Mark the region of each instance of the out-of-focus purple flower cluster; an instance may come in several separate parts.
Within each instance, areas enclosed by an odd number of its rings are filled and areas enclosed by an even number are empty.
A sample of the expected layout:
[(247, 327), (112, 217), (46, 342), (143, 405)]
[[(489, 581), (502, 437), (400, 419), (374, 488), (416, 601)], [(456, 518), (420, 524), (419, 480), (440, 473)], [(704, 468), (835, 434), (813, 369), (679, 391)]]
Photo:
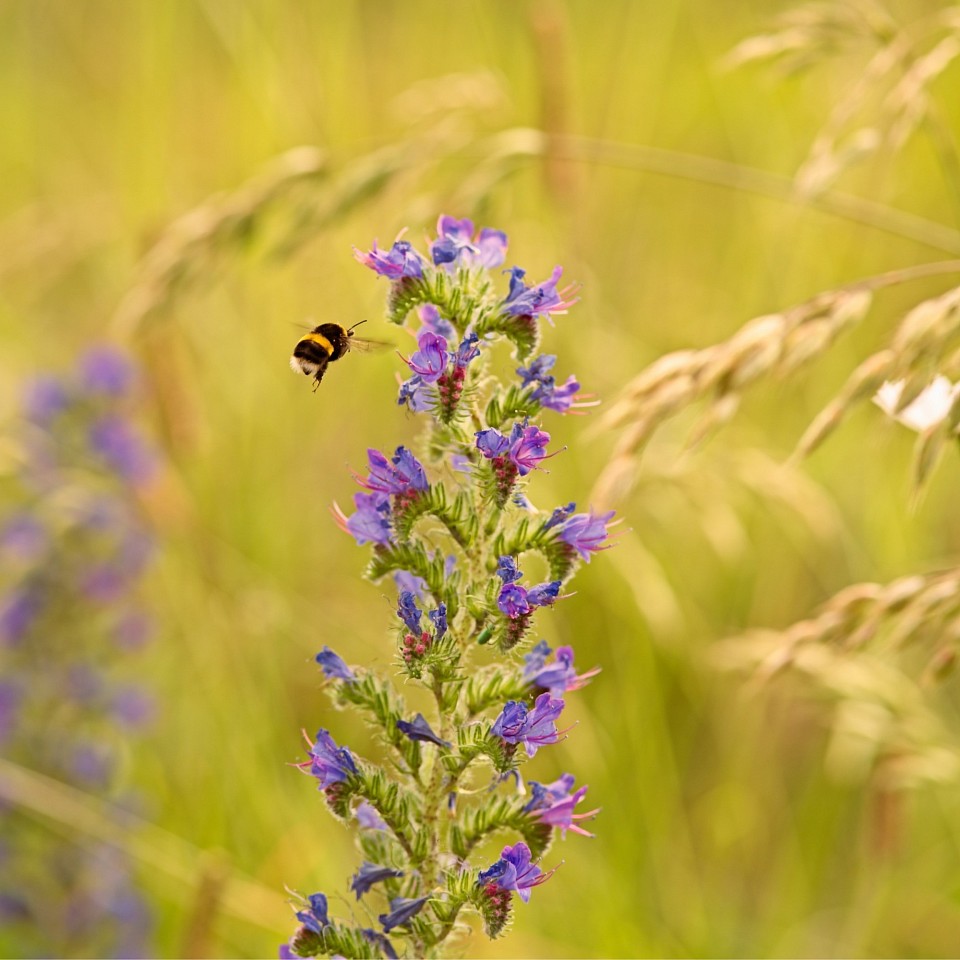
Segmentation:
[[(37, 375), (25, 388), (22, 424), (10, 441), (21, 445), (21, 468), (11, 485), (11, 506), (0, 522), (0, 750), (7, 759), (92, 793), (122, 795), (117, 763), (125, 740), (151, 720), (156, 706), (148, 690), (128, 679), (122, 663), (153, 634), (152, 622), (137, 594), (153, 550), (153, 541), (139, 505), (137, 490), (153, 473), (157, 459), (128, 414), (136, 385), (136, 369), (124, 354), (110, 347), (99, 347), (88, 352), (68, 376)], [(0, 873), (0, 922), (16, 928), (25, 955), (147, 955), (150, 922), (125, 855), (105, 847), (63, 843), (10, 806), (0, 811), (0, 830), (9, 841)]]

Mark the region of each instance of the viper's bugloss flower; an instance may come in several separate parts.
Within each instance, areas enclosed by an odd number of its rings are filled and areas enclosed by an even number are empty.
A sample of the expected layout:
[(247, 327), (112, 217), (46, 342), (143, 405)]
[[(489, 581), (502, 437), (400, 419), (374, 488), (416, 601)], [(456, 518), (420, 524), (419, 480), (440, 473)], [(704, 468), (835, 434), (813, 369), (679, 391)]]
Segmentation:
[(476, 446), (485, 458), (493, 460), (505, 456), (516, 466), (518, 474), (525, 476), (539, 465), (541, 461), (547, 458), (546, 446), (550, 439), (550, 434), (533, 425), (514, 423), (509, 436), (504, 436), (499, 430), (492, 428), (476, 432)]
[(572, 646), (563, 646), (556, 649), (555, 663), (548, 664), (547, 659), (552, 651), (546, 641), (540, 641), (524, 658), (523, 680), (535, 689), (545, 690), (555, 697), (581, 688), (601, 671), (597, 667), (578, 676), (573, 666), (574, 656)]
[(379, 919), (385, 932), (389, 932), (393, 928), (407, 923), (420, 912), (430, 898), (429, 896), (418, 898), (411, 898), (397, 897), (390, 901), (391, 912), (387, 914), (380, 914)]
[(462, 340), (454, 356), (454, 364), (456, 368), (465, 368), (469, 363), (480, 355), (480, 350), (477, 344), (480, 338), (474, 333), (468, 333)]
[(543, 354), (533, 358), (528, 367), (521, 367), (516, 369), (516, 373), (520, 376), (522, 386), (528, 386), (533, 383), (541, 384), (555, 379), (550, 373), (557, 360), (556, 355)]
[(136, 372), (128, 357), (112, 346), (100, 345), (89, 350), (81, 359), (79, 365), (79, 373), (82, 386), (91, 393), (117, 397), (127, 394), (135, 382)]
[(366, 801), (362, 801), (354, 811), (354, 815), (360, 827), (364, 829), (380, 830), (384, 830), (388, 829), (386, 822), (380, 816), (374, 807)]
[(501, 311), (505, 314), (516, 316), (544, 317), (552, 323), (551, 314), (565, 313), (579, 298), (572, 296), (576, 289), (575, 285), (570, 285), (558, 292), (557, 284), (563, 272), (563, 267), (556, 266), (549, 279), (529, 288), (523, 282), (526, 272), (517, 266), (510, 269), (510, 285), (508, 295), (501, 305)]
[(310, 930), (322, 936), (323, 928), (330, 924), (328, 916), (328, 904), (326, 896), (322, 893), (315, 893), (306, 897), (310, 908), (296, 912), (297, 919)]
[(448, 341), (442, 337), (427, 330), (418, 337), (418, 349), (406, 362), (415, 375), (419, 377), (423, 383), (434, 383), (441, 375), (446, 367), (450, 355), (447, 349)]
[(498, 737), (507, 743), (516, 745), (522, 743), (528, 756), (533, 757), (539, 748), (544, 745), (558, 742), (560, 736), (555, 723), (565, 705), (563, 699), (555, 699), (548, 693), (544, 693), (537, 697), (534, 707), (530, 709), (524, 701), (508, 701), (491, 728), (491, 734)]
[(435, 734), (421, 713), (417, 713), (412, 722), (401, 720), (396, 721), (397, 728), (411, 740), (423, 742), (430, 742), (442, 748), (449, 748), (453, 745), (448, 741), (442, 739)]
[(370, 943), (379, 949), (380, 953), (389, 960), (398, 960), (397, 954), (392, 944), (388, 938), (382, 934), (370, 928), (364, 928), (360, 932), (363, 937)]
[(326, 645), (323, 650), (315, 656), (315, 660), (320, 666), (326, 678), (343, 680), (347, 682), (352, 682), (356, 680), (356, 675), (347, 665), (343, 659)]
[(368, 892), (374, 884), (392, 878), (399, 878), (404, 875), (402, 871), (374, 864), (365, 860), (351, 880), (350, 889), (356, 893), (357, 901), (364, 894)]
[(429, 487), (424, 468), (414, 455), (403, 446), (399, 446), (390, 460), (379, 451), (371, 448), (367, 450), (370, 472), (366, 479), (360, 479), (361, 484), (372, 491), (394, 495), (403, 495), (426, 491)]
[(154, 472), (155, 462), (153, 456), (131, 424), (125, 418), (115, 415), (106, 415), (90, 424), (88, 439), (91, 446), (103, 459), (107, 465), (117, 472), (124, 479), (135, 484), (148, 480)]
[(445, 634), (448, 628), (446, 616), (446, 605), (441, 602), (438, 608), (428, 613), (428, 617), (434, 625), (435, 639), (440, 640)]
[(575, 502), (569, 502), (566, 506), (555, 508), (550, 517), (544, 525), (543, 529), (548, 530), (562, 523), (573, 514), (576, 507)]
[(573, 547), (584, 561), (589, 562), (593, 554), (610, 546), (604, 543), (608, 537), (607, 527), (616, 511), (610, 511), (600, 514), (594, 514), (591, 509), (590, 513), (573, 515), (564, 521), (560, 527), (558, 538), (569, 546)]
[(514, 558), (510, 556), (500, 556), (498, 559), (498, 565), (496, 575), (502, 580), (504, 584), (514, 583), (522, 577), (522, 573), (517, 567)]
[(525, 805), (524, 810), (532, 814), (538, 822), (557, 828), (565, 838), (567, 829), (589, 838), (595, 836), (578, 825), (573, 821), (592, 819), (599, 813), (599, 808), (583, 813), (574, 813), (575, 807), (581, 802), (587, 791), (587, 787), (583, 786), (575, 792), (571, 793), (575, 778), (569, 773), (561, 776), (558, 780), (545, 785), (531, 780), (532, 799)]
[(531, 397), (543, 407), (559, 413), (566, 413), (576, 406), (590, 406), (590, 403), (578, 403), (580, 384), (572, 374), (563, 385), (558, 386), (551, 377), (550, 382), (541, 384), (535, 389)]
[(398, 570), (393, 573), (393, 580), (399, 591), (406, 591), (412, 593), (416, 598), (422, 602), (426, 599), (429, 588), (425, 579), (407, 570)]
[(430, 332), (444, 338), (449, 342), (456, 336), (456, 331), (452, 324), (440, 315), (439, 311), (435, 305), (428, 303), (420, 306), (417, 312), (422, 325), (417, 334), (418, 339), (425, 332)]
[(318, 789), (325, 789), (333, 784), (345, 781), (350, 776), (359, 772), (348, 748), (338, 746), (328, 731), (321, 728), (317, 734), (316, 740), (310, 750), (311, 760), (296, 765), (302, 769), (308, 769), (309, 774), (319, 780)]
[(498, 607), (509, 619), (517, 619), (536, 607), (552, 605), (558, 597), (562, 584), (560, 580), (542, 583), (528, 589), (519, 584), (511, 582), (504, 583), (498, 596)]
[(517, 892), (523, 902), (529, 902), (532, 888), (541, 884), (551, 877), (556, 868), (545, 873), (535, 864), (531, 863), (531, 852), (527, 844), (521, 841), (514, 845), (504, 847), (501, 853), (501, 858), (489, 868), (479, 874), (478, 883), (482, 885), (491, 883), (503, 890)]
[(415, 633), (419, 631), (422, 615), (422, 611), (417, 607), (414, 594), (410, 591), (403, 590), (399, 593), (397, 615), (411, 631)]
[(389, 495), (377, 492), (366, 493), (358, 492), (354, 496), (355, 513), (348, 518), (335, 508), (335, 516), (342, 529), (354, 536), (358, 545), (369, 543), (385, 545), (391, 542), (392, 534), (392, 515)]
[(467, 219), (458, 220), (449, 216), (443, 215), (439, 218), (437, 227), (438, 239), (432, 242), (430, 249), (434, 264), (452, 269), (457, 266), (493, 268), (501, 265), (504, 261), (507, 248), (507, 235), (501, 231), (490, 228), (483, 228), (477, 233), (471, 220)]
[(407, 278), (421, 279), (423, 275), (423, 259), (408, 241), (396, 240), (389, 251), (380, 250), (375, 241), (371, 251), (365, 253), (354, 246), (354, 255), (357, 260), (378, 274), (392, 280)]

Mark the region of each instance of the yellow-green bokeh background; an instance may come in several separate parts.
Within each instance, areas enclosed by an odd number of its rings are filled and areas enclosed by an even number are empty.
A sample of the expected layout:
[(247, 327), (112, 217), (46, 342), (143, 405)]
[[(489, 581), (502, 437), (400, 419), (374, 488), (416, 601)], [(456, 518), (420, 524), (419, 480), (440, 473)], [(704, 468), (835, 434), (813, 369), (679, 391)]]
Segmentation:
[[(948, 256), (945, 251), (800, 203), (763, 195), (747, 171), (740, 189), (650, 169), (650, 157), (519, 162), (470, 209), (457, 208), (487, 135), (519, 126), (705, 156), (792, 177), (839, 92), (864, 66), (857, 50), (787, 80), (762, 67), (722, 70), (722, 55), (789, 5), (765, 0), (553, 2), (277, 2), (273, 0), (6, 0), (0, 10), (0, 400), (12, 417), (21, 380), (32, 371), (65, 368), (89, 342), (105, 336), (142, 256), (169, 223), (213, 194), (235, 189), (283, 152), (306, 143), (324, 150), (334, 180), (381, 146), (434, 135), (408, 170), (278, 261), (260, 244), (223, 253), (205, 284), (185, 291), (155, 321), (156, 337), (137, 344), (155, 380), (143, 415), (171, 464), (149, 503), (162, 547), (147, 593), (162, 625), (157, 643), (133, 668), (151, 679), (163, 705), (156, 728), (128, 756), (125, 777), (143, 793), (147, 819), (191, 844), (186, 882), (147, 855), (140, 871), (158, 914), (157, 951), (166, 957), (201, 948), (219, 956), (269, 956), (293, 928), (282, 887), (327, 891), (335, 914), (357, 909), (346, 885), (357, 859), (349, 832), (331, 819), (313, 785), (285, 763), (303, 757), (299, 729), (329, 726), (338, 740), (366, 748), (370, 736), (351, 715), (332, 713), (312, 657), (326, 643), (354, 663), (390, 665), (391, 589), (360, 580), (367, 555), (334, 527), (328, 505), (348, 503), (368, 445), (386, 449), (414, 437), (418, 423), (395, 406), (397, 357), (352, 355), (331, 370), (316, 396), (286, 368), (298, 326), (312, 318), (370, 322), (364, 331), (406, 345), (381, 319), (386, 284), (354, 262), (350, 247), (389, 242), (404, 226), (418, 243), (441, 212), (474, 217), (510, 233), (511, 259), (540, 279), (558, 262), (582, 285), (582, 302), (546, 332), (546, 348), (606, 403), (646, 364), (667, 351), (712, 344), (746, 321), (861, 276)], [(570, 701), (571, 736), (538, 756), (529, 774), (547, 781), (570, 769), (601, 808), (594, 841), (572, 836), (549, 853), (565, 864), (518, 914), (512, 933), (492, 945), (477, 934), (457, 949), (484, 957), (954, 955), (960, 935), (960, 807), (954, 786), (926, 787), (903, 799), (890, 849), (877, 841), (870, 789), (823, 772), (830, 708), (778, 691), (749, 697), (739, 679), (718, 674), (707, 659), (712, 643), (747, 626), (786, 626), (847, 583), (944, 566), (958, 549), (957, 464), (948, 456), (921, 505), (908, 509), (910, 435), (864, 408), (802, 468), (829, 503), (798, 512), (755, 496), (724, 464), (753, 447), (780, 461), (852, 366), (880, 343), (907, 306), (948, 286), (931, 279), (882, 294), (867, 322), (810, 371), (755, 391), (733, 424), (697, 453), (677, 461), (689, 419), (668, 428), (647, 455), (637, 488), (618, 508), (624, 520), (617, 548), (598, 557), (575, 581), (576, 594), (543, 620), (547, 639), (574, 644), (579, 664), (605, 671)], [(838, 188), (954, 226), (959, 212), (924, 130), (903, 148), (848, 172)], [(588, 498), (616, 437), (588, 436), (588, 418), (547, 420), (564, 452), (529, 487), (538, 507)], [(205, 902), (202, 883), (221, 870), (256, 881), (264, 890), (256, 916)], [(950, 135), (959, 136), (960, 68), (934, 85)], [(903, 0), (892, 8), (907, 23), (941, 5)]]

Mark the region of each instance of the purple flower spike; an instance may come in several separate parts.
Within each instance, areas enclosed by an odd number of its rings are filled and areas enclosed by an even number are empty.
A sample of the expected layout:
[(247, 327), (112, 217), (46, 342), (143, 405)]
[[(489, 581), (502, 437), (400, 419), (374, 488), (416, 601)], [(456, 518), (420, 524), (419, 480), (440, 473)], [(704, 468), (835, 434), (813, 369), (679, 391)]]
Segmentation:
[(517, 267), (512, 268), (509, 293), (502, 305), (503, 313), (514, 316), (543, 316), (550, 320), (552, 313), (565, 313), (579, 298), (572, 296), (576, 289), (572, 285), (559, 292), (556, 286), (563, 272), (562, 267), (558, 266), (553, 271), (550, 279), (532, 287), (528, 287), (523, 283), (524, 271)]
[(581, 813), (574, 813), (574, 809), (581, 801), (587, 791), (587, 786), (582, 787), (574, 793), (571, 793), (575, 778), (570, 774), (566, 774), (551, 784), (545, 785), (531, 781), (530, 785), (533, 793), (532, 800), (524, 807), (525, 811), (532, 813), (539, 822), (558, 828), (564, 838), (568, 829), (583, 836), (590, 837), (595, 836), (573, 822), (577, 820), (591, 819), (599, 813), (599, 809)]
[(510, 556), (500, 556), (498, 559), (498, 565), (496, 575), (501, 578), (504, 584), (514, 583), (521, 578), (522, 572), (518, 569), (514, 558)]
[(574, 656), (572, 647), (564, 646), (557, 649), (554, 664), (547, 664), (547, 658), (552, 651), (546, 641), (541, 641), (524, 658), (525, 664), (523, 674), (524, 681), (534, 688), (548, 691), (552, 696), (556, 697), (581, 688), (600, 672), (598, 667), (579, 675), (576, 672), (573, 665)]
[(545, 873), (537, 866), (531, 862), (531, 852), (527, 844), (520, 842), (515, 845), (505, 847), (501, 854), (501, 859), (487, 870), (480, 872), (478, 879), (479, 884), (493, 884), (503, 890), (517, 892), (523, 902), (529, 902), (532, 888), (541, 884), (551, 877), (554, 870)]
[(386, 822), (380, 816), (374, 807), (368, 801), (362, 801), (355, 809), (354, 814), (361, 829), (388, 830)]
[(379, 919), (386, 934), (395, 927), (408, 923), (415, 915), (419, 913), (430, 898), (429, 896), (415, 899), (399, 897), (392, 899), (390, 903), (391, 913), (379, 915)]
[(135, 378), (135, 371), (129, 359), (116, 348), (108, 346), (99, 346), (90, 350), (80, 360), (80, 376), (84, 387), (92, 393), (117, 397), (122, 396), (130, 390)]
[(321, 892), (308, 896), (309, 909), (297, 912), (296, 917), (303, 925), (316, 934), (321, 935), (324, 927), (329, 925), (327, 897)]
[(357, 510), (348, 519), (341, 514), (335, 514), (342, 529), (354, 536), (359, 546), (370, 542), (383, 545), (390, 543), (392, 534), (390, 501), (388, 495), (378, 492), (368, 493), (356, 493), (353, 500)]
[(611, 511), (601, 514), (595, 514), (591, 511), (587, 514), (577, 514), (566, 520), (560, 528), (559, 539), (575, 549), (583, 560), (589, 562), (593, 553), (606, 548), (605, 542), (608, 536), (607, 526), (615, 512)]
[(396, 722), (396, 727), (410, 739), (415, 741), (432, 743), (442, 748), (450, 748), (452, 744), (436, 735), (425, 719), (422, 714), (418, 713), (412, 722), (400, 720)]
[(426, 331), (418, 339), (418, 349), (407, 362), (409, 368), (425, 383), (435, 383), (443, 373), (448, 361), (447, 340), (442, 336)]
[(532, 710), (522, 701), (509, 701), (491, 728), (491, 734), (500, 738), (510, 744), (523, 744), (528, 757), (534, 756), (539, 748), (544, 745), (558, 742), (559, 736), (555, 722), (565, 706), (563, 699), (553, 699), (549, 693), (543, 693), (536, 700)]
[(516, 465), (520, 474), (524, 476), (536, 468), (543, 459), (547, 458), (546, 445), (550, 439), (550, 434), (532, 425), (514, 424), (509, 440), (509, 457)]
[(423, 275), (423, 260), (408, 241), (396, 240), (389, 251), (380, 250), (375, 241), (371, 252), (364, 252), (354, 247), (354, 257), (361, 263), (373, 270), (379, 275), (384, 276), (391, 280), (399, 280), (406, 277), (420, 279)]
[(403, 876), (403, 872), (364, 861), (351, 881), (350, 889), (356, 893), (357, 901), (364, 894), (369, 891), (374, 884), (392, 878), (399, 878)]
[(412, 633), (418, 634), (420, 630), (420, 623), (422, 615), (422, 611), (417, 608), (414, 595), (411, 591), (404, 590), (399, 594), (397, 615), (405, 624)]
[(321, 728), (318, 732), (316, 742), (310, 747), (311, 760), (296, 765), (302, 769), (308, 768), (310, 774), (320, 781), (318, 789), (325, 789), (333, 784), (345, 781), (350, 776), (359, 772), (348, 748), (338, 746), (327, 730)]
[(315, 660), (320, 666), (326, 678), (331, 679), (338, 679), (348, 682), (356, 681), (356, 675), (339, 656), (326, 645), (321, 652), (316, 655)]

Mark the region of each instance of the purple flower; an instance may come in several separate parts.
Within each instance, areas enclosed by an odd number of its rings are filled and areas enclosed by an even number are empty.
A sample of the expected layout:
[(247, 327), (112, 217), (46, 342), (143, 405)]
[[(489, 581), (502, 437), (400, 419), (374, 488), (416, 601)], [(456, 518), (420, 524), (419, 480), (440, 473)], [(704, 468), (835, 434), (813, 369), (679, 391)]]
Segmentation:
[(152, 721), (156, 714), (157, 708), (156, 702), (152, 696), (138, 686), (128, 685), (117, 690), (113, 696), (112, 707), (112, 712), (119, 722), (126, 727), (143, 727)]
[(407, 923), (419, 912), (431, 897), (427, 896), (415, 899), (399, 897), (390, 901), (391, 912), (387, 914), (382, 914), (378, 917), (386, 934), (393, 928)]
[(449, 216), (440, 216), (437, 227), (438, 239), (431, 244), (431, 256), (435, 265), (449, 265), (448, 269), (452, 269), (459, 263), (467, 267), (476, 266), (491, 268), (501, 265), (504, 261), (507, 248), (507, 238), (504, 232), (490, 228), (484, 228), (476, 235), (473, 222), (468, 219), (458, 220)]
[(370, 928), (363, 928), (360, 932), (365, 939), (379, 949), (379, 950), (387, 960), (397, 960), (397, 955), (389, 939), (382, 934)]
[(389, 251), (380, 250), (375, 241), (371, 252), (364, 252), (354, 247), (354, 258), (382, 276), (386, 276), (391, 280), (399, 280), (406, 277), (421, 279), (423, 274), (422, 267), (424, 261), (408, 241), (396, 240)]
[(402, 591), (399, 595), (397, 615), (405, 624), (412, 633), (418, 634), (420, 630), (420, 624), (422, 612), (416, 605), (414, 594), (409, 591)]
[(42, 591), (34, 585), (28, 584), (16, 588), (5, 597), (0, 598), (0, 645), (13, 646), (23, 639), (41, 613), (44, 603)]
[(326, 678), (331, 679), (338, 679), (348, 682), (356, 681), (356, 675), (337, 654), (326, 645), (321, 652), (316, 655), (315, 660), (320, 666)]
[(597, 401), (578, 403), (580, 384), (572, 374), (564, 384), (558, 387), (552, 377), (548, 382), (540, 384), (531, 395), (531, 399), (537, 402), (543, 407), (559, 413), (566, 413), (576, 406), (588, 406), (595, 405)]
[(137, 434), (126, 420), (116, 415), (107, 415), (97, 420), (89, 426), (88, 437), (90, 445), (104, 460), (112, 468), (123, 478), (134, 484), (146, 481), (153, 472), (155, 463), (153, 458)]
[(418, 314), (423, 326), (418, 333), (418, 337), (424, 332), (431, 332), (449, 340), (456, 336), (456, 330), (449, 321), (440, 316), (438, 308), (431, 303), (421, 305), (418, 309)]
[(27, 383), (23, 402), (25, 417), (42, 426), (46, 426), (71, 403), (71, 399), (67, 389), (59, 379), (48, 375), (38, 375)]
[(0, 549), (29, 564), (39, 559), (46, 547), (49, 539), (46, 529), (35, 517), (25, 513), (11, 518), (0, 533)]
[(498, 429), (491, 428), (476, 432), (476, 445), (485, 458), (493, 459), (506, 453), (510, 446), (510, 441)]
[(583, 560), (589, 562), (593, 553), (605, 548), (604, 543), (608, 536), (607, 526), (614, 515), (614, 510), (601, 514), (595, 514), (591, 511), (586, 514), (577, 514), (564, 521), (559, 532), (559, 539), (575, 549)]
[(549, 693), (542, 693), (536, 700), (532, 711), (524, 701), (508, 701), (491, 728), (491, 734), (510, 744), (523, 744), (528, 757), (534, 756), (539, 748), (544, 745), (557, 742), (559, 737), (555, 722), (565, 706), (563, 699), (553, 699)]
[(349, 749), (337, 745), (327, 730), (321, 728), (318, 732), (316, 739), (310, 750), (311, 760), (296, 765), (301, 769), (309, 768), (309, 773), (320, 781), (318, 789), (324, 789), (336, 783), (346, 781), (350, 775), (358, 774), (358, 770)]
[(389, 461), (382, 453), (374, 449), (368, 449), (369, 476), (360, 482), (370, 490), (388, 494), (399, 495), (427, 490), (429, 486), (423, 466), (404, 446), (399, 446)]
[(419, 600), (424, 603), (429, 588), (425, 579), (406, 570), (398, 570), (393, 573), (393, 580), (399, 591), (404, 591), (412, 593)]
[(573, 512), (576, 506), (575, 502), (571, 502), (564, 507), (559, 507), (554, 509), (549, 519), (544, 525), (543, 529), (547, 530), (564, 522)]
[(577, 675), (573, 665), (574, 656), (572, 647), (568, 646), (558, 647), (554, 664), (547, 664), (547, 658), (552, 651), (546, 641), (541, 641), (524, 658), (523, 680), (532, 687), (548, 691), (552, 696), (559, 697), (565, 693), (582, 688), (589, 680), (600, 672), (600, 668), (595, 668), (581, 675)]
[(464, 368), (474, 359), (480, 355), (480, 351), (477, 345), (479, 338), (475, 333), (469, 333), (463, 339), (454, 356), (454, 363), (457, 368)]
[(529, 612), (531, 608), (526, 589), (518, 584), (508, 582), (503, 585), (498, 597), (498, 607), (509, 619), (515, 619)]
[(525, 811), (532, 813), (539, 822), (559, 829), (564, 838), (568, 829), (587, 837), (595, 836), (575, 824), (575, 820), (593, 819), (600, 809), (578, 814), (573, 811), (588, 791), (585, 785), (574, 793), (570, 792), (575, 781), (572, 774), (564, 774), (555, 782), (545, 785), (532, 781), (530, 783), (533, 795), (529, 803), (524, 807)]
[(434, 383), (442, 374), (447, 364), (449, 358), (447, 339), (427, 330), (418, 337), (418, 350), (406, 361), (411, 370), (426, 383)]
[(531, 588), (527, 592), (527, 600), (531, 607), (544, 606), (552, 605), (558, 597), (562, 582), (558, 580), (542, 583)]
[(503, 313), (513, 316), (545, 316), (548, 320), (553, 313), (565, 313), (579, 298), (568, 299), (575, 291), (575, 286), (569, 286), (561, 291), (557, 290), (556, 285), (563, 271), (558, 265), (553, 271), (550, 279), (532, 287), (528, 287), (522, 282), (526, 272), (516, 267), (511, 269), (510, 287), (508, 295), (502, 305)]
[(555, 355), (539, 355), (533, 359), (527, 368), (517, 368), (516, 373), (521, 376), (522, 386), (527, 386), (533, 383), (544, 383), (554, 379), (549, 372), (555, 364), (557, 359)]
[(532, 888), (543, 883), (553, 874), (553, 870), (546, 873), (531, 862), (531, 851), (525, 842), (519, 842), (515, 845), (504, 847), (501, 854), (501, 858), (486, 871), (481, 871), (477, 882), (482, 885), (492, 884), (506, 891), (516, 891), (524, 902), (529, 902)]
[(355, 891), (357, 899), (370, 890), (373, 884), (392, 878), (399, 878), (403, 876), (403, 872), (364, 861), (351, 881), (350, 889)]
[(500, 556), (498, 559), (498, 565), (496, 575), (506, 584), (514, 583), (521, 578), (522, 572), (517, 568), (515, 560), (510, 556)]
[(517, 465), (520, 475), (524, 476), (537, 467), (540, 462), (547, 457), (546, 446), (550, 439), (549, 434), (532, 425), (514, 424), (509, 440), (510, 444), (509, 457)]
[(79, 366), (81, 383), (91, 393), (117, 397), (122, 396), (128, 392), (135, 380), (135, 370), (128, 357), (113, 346), (101, 345), (90, 350), (81, 358)]
[(398, 729), (413, 741), (430, 742), (442, 748), (450, 748), (452, 744), (436, 735), (421, 713), (417, 713), (412, 722), (397, 720), (396, 725)]
[(435, 610), (429, 612), (428, 617), (434, 625), (435, 640), (441, 639), (445, 634), (448, 628), (446, 616), (446, 606), (442, 601)]
[(372, 805), (366, 801), (362, 801), (356, 808), (354, 813), (359, 825), (362, 829), (387, 830), (387, 825)]
[(432, 394), (426, 389), (427, 385), (419, 375), (416, 375), (401, 383), (397, 401), (398, 405), (407, 405), (411, 411), (416, 413), (431, 410), (435, 404)]
[(316, 934), (322, 935), (323, 928), (329, 925), (327, 897), (321, 893), (316, 893), (308, 896), (309, 909), (297, 912), (296, 917), (303, 925)]
[(390, 500), (388, 495), (377, 492), (366, 494), (361, 492), (354, 495), (354, 504), (358, 510), (348, 518), (335, 508), (335, 516), (341, 528), (355, 537), (359, 546), (369, 542), (384, 545), (390, 542), (392, 534)]

